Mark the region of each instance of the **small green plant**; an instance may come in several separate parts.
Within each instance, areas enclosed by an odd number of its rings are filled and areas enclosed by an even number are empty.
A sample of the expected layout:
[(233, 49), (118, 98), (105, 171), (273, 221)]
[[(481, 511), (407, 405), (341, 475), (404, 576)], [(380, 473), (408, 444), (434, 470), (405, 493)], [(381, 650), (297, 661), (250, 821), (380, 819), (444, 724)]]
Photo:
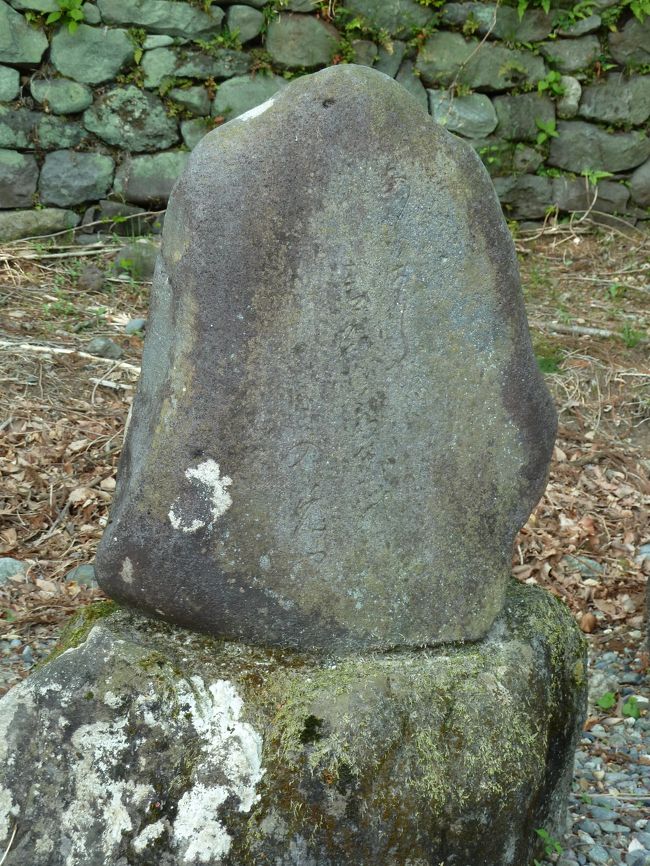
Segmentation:
[(71, 34), (75, 32), (80, 22), (83, 21), (84, 15), (81, 7), (82, 7), (84, 0), (56, 0), (59, 9), (54, 11), (50, 12), (46, 19), (46, 24), (50, 24), (59, 22), (63, 25), (67, 25), (68, 30)]
[(600, 709), (607, 710), (611, 709), (615, 706), (617, 702), (617, 698), (615, 693), (611, 691), (608, 691), (601, 696), (596, 702), (596, 704)]
[(563, 850), (562, 846), (558, 840), (554, 837), (544, 828), (538, 828), (534, 831), (540, 838), (544, 845), (544, 851), (547, 856), (550, 856), (554, 854), (561, 854)]
[(230, 31), (226, 28), (221, 32), (208, 41), (202, 40), (194, 40), (200, 49), (208, 55), (213, 56), (223, 49), (241, 50), (242, 44), (239, 35), (239, 30)]
[(611, 300), (615, 301), (624, 296), (628, 288), (628, 287), (622, 284), (618, 283), (612, 283), (607, 289), (607, 293)]
[(549, 15), (551, 4), (551, 0), (527, 0), (518, 0), (517, 6), (517, 10), (520, 20), (522, 19), (525, 12), (532, 4), (542, 8), (545, 13)]
[(537, 145), (541, 145), (552, 138), (557, 138), (559, 134), (556, 128), (555, 120), (544, 121), (538, 118), (535, 121), (537, 127), (539, 131), (536, 138)]
[(127, 32), (134, 46), (134, 61), (136, 65), (140, 65), (144, 50), (144, 44), (147, 34), (145, 30), (141, 28), (130, 28)]
[(587, 179), (590, 185), (595, 186), (599, 183), (599, 181), (613, 176), (611, 172), (597, 170), (593, 169), (586, 169), (581, 172), (581, 175)]
[(557, 70), (550, 70), (545, 77), (538, 82), (537, 88), (539, 93), (547, 91), (555, 96), (562, 96), (565, 92), (565, 88), (561, 81), (562, 76)]
[(640, 709), (638, 699), (633, 696), (629, 696), (622, 705), (622, 713), (623, 717), (636, 719), (640, 719)]
[(465, 36), (472, 36), (478, 31), (479, 27), (479, 23), (471, 11), (467, 18), (462, 27), (462, 31)]
[(634, 329), (629, 325), (625, 325), (622, 330), (621, 333), (622, 338), (627, 348), (634, 348), (645, 338), (643, 333)]

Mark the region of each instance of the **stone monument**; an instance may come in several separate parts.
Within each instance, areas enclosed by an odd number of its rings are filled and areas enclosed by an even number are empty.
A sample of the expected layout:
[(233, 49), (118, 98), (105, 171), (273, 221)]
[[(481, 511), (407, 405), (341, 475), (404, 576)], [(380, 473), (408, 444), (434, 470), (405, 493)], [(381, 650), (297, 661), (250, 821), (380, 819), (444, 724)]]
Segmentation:
[(56, 657), (0, 701), (0, 846), (7, 845), (6, 866), (454, 866), (528, 866), (539, 853), (539, 829), (561, 833), (585, 694), (584, 646), (571, 614), (549, 594), (509, 578), (513, 539), (543, 491), (555, 430), (555, 412), (532, 355), (512, 243), (488, 177), (472, 149), (440, 128), (399, 84), (368, 67), (340, 66), (298, 79), (272, 99), (206, 136), (192, 154), (170, 200), (155, 281), (141, 380), (119, 470), (117, 496), (95, 565), (100, 583), (116, 601), (88, 611), (67, 630)]

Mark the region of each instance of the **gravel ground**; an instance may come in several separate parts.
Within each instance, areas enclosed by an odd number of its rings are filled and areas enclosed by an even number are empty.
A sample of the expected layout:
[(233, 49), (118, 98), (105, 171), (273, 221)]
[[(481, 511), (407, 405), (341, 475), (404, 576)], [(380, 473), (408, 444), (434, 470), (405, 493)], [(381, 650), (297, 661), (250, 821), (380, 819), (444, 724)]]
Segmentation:
[[(639, 654), (629, 649), (623, 652), (599, 652), (592, 646), (590, 665), (590, 703), (587, 723), (576, 756), (574, 783), (569, 805), (569, 831), (563, 840), (548, 839), (549, 854), (538, 866), (572, 866), (576, 864), (604, 866), (650, 866), (650, 716), (647, 680), (638, 672), (642, 666)], [(20, 679), (39, 661), (46, 657), (55, 643), (55, 639), (45, 639), (26, 646), (15, 639), (0, 641), (0, 691), (4, 691)], [(617, 715), (630, 698), (635, 698), (640, 718)], [(609, 693), (618, 695), (618, 702), (607, 711), (597, 705)]]

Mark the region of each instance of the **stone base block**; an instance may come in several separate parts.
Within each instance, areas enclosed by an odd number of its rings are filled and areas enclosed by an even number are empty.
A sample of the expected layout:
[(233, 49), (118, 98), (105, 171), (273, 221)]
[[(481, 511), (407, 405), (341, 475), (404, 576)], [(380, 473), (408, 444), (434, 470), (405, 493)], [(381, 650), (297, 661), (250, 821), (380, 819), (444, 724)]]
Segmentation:
[(325, 660), (221, 642), (146, 619), (108, 603), (93, 607), (67, 631), (67, 648), (4, 697), (0, 709), (0, 852), (12, 841), (5, 866), (177, 866), (197, 863), (212, 866), (521, 866), (529, 866), (539, 854), (538, 828), (561, 835), (575, 747), (585, 702), (585, 662), (583, 641), (567, 609), (544, 591), (512, 583), (503, 612), (486, 638), (478, 643)]

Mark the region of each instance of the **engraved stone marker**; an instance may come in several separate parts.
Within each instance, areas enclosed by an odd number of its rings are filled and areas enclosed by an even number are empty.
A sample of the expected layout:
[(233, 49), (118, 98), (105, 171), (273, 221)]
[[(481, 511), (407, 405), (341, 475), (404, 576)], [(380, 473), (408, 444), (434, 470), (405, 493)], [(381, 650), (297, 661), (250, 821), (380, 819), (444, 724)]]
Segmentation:
[(366, 67), (338, 66), (297, 80), (263, 105), (210, 133), (193, 152), (170, 200), (155, 281), (140, 384), (121, 464), (115, 504), (96, 559), (99, 583), (114, 598), (184, 625), (250, 643), (339, 652), (481, 638), (501, 611), (514, 538), (544, 489), (556, 418), (531, 350), (513, 246), (488, 176), (470, 146), (444, 131), (395, 81)]

